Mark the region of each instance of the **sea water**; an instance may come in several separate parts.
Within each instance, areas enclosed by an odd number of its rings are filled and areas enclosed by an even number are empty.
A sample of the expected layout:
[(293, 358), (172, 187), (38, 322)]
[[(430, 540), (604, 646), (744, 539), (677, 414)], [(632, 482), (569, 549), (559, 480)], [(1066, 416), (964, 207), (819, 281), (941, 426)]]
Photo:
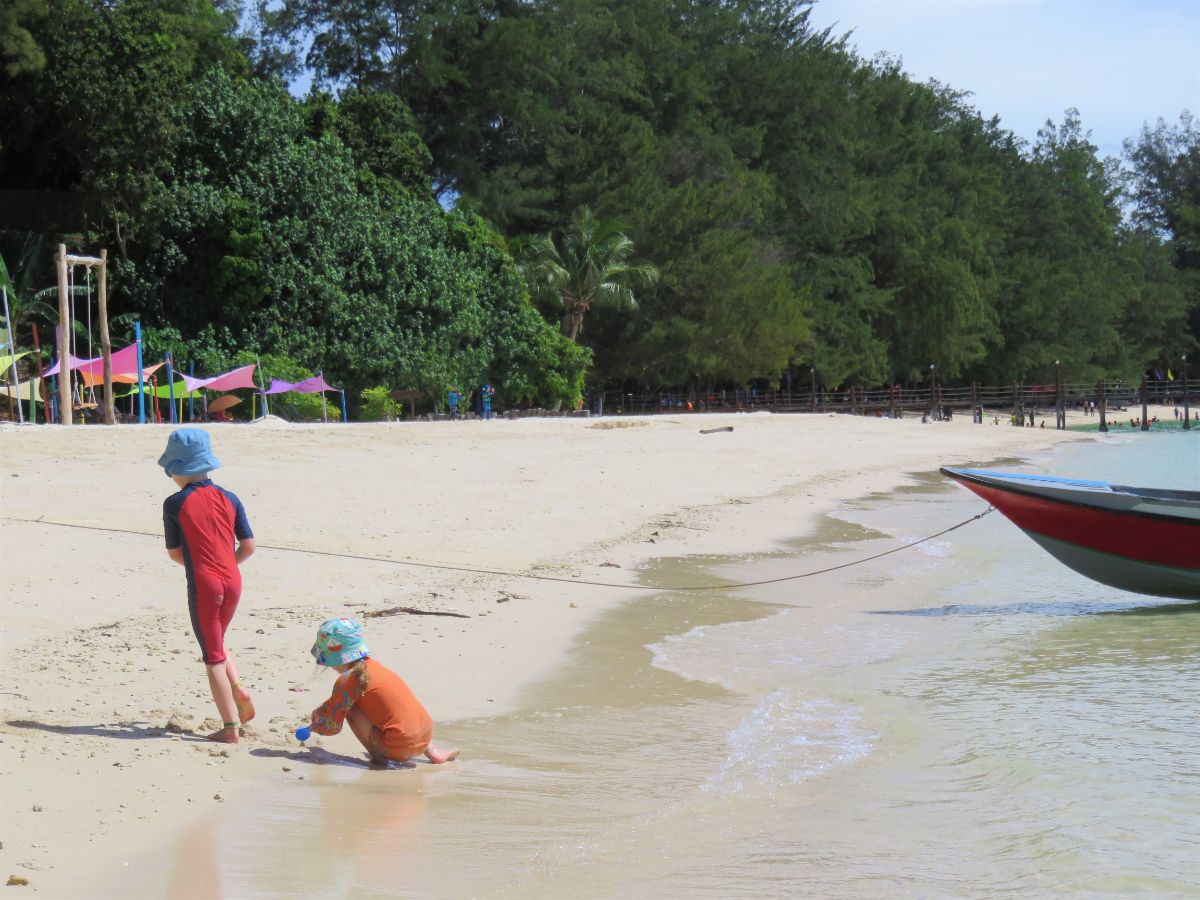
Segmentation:
[[(518, 713), (444, 726), (443, 736), (464, 749), (454, 766), (374, 773), (336, 758), (219, 815), (182, 850), (170, 892), (247, 897), (766, 897), (821, 896), (1017, 897), (1134, 892), (1163, 896), (1200, 894), (1200, 604), (1160, 601), (1096, 585), (1058, 564), (997, 513), (954, 532), (863, 565), (750, 590), (645, 596), (612, 611), (582, 638), (566, 670), (528, 692)], [(861, 558), (931, 534), (982, 511), (981, 501), (941, 477), (923, 474), (902, 490), (845, 505), (811, 535), (787, 548), (744, 557), (666, 561), (644, 573), (651, 584), (695, 583), (698, 577), (745, 581), (788, 576)], [(1034, 461), (1036, 471), (1156, 487), (1200, 489), (1200, 434), (1130, 435), (1068, 448)]]

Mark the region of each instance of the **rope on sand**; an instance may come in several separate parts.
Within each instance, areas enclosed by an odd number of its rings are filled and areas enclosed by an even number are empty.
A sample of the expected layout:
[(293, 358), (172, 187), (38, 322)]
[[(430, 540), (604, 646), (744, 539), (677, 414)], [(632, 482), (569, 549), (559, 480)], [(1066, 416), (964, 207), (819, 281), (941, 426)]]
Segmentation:
[[(987, 509), (952, 526), (914, 541), (902, 544), (885, 551), (840, 564), (798, 574), (757, 581), (669, 587), (601, 582), (561, 576), (542, 575), (410, 560), (379, 557), (256, 543), (256, 549), (295, 553), (386, 564), (498, 576), (510, 578), (646, 591), (658, 593), (734, 590), (798, 580), (857, 566), (914, 547), (950, 533), (984, 517), (995, 510), (990, 504)], [(133, 530), (38, 519), (4, 517), (9, 521), (159, 538), (160, 534)]]

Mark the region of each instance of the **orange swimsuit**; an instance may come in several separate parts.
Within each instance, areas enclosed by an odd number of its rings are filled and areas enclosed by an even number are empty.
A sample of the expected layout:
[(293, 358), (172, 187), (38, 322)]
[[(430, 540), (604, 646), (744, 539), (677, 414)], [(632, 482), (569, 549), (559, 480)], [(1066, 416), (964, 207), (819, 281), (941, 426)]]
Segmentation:
[(350, 709), (357, 707), (365, 713), (374, 726), (370, 738), (370, 750), (395, 761), (404, 761), (425, 751), (432, 739), (433, 725), (431, 717), (400, 676), (368, 656), (337, 678), (331, 697), (314, 712), (312, 730), (323, 735), (338, 734)]

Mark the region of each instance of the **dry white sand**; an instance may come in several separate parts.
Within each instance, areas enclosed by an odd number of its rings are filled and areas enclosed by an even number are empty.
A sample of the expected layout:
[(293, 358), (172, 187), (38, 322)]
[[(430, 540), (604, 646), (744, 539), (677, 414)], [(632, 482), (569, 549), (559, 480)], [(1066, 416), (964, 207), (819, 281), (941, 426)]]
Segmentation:
[[(236, 794), (302, 775), (269, 751), (296, 746), (291, 732), (328, 693), (329, 678), (315, 679), (309, 651), (317, 623), (330, 615), (362, 615), (399, 606), (459, 614), (464, 617), (402, 614), (365, 619), (374, 654), (403, 675), (439, 723), (439, 743), (454, 744), (454, 720), (511, 709), (523, 687), (563, 661), (580, 629), (600, 610), (631, 595), (630, 591), (271, 549), (284, 548), (629, 584), (639, 562), (651, 557), (753, 551), (802, 534), (839, 501), (899, 485), (907, 472), (1033, 453), (1079, 434), (956, 422), (761, 414), (295, 427), (279, 422), (210, 427), (223, 466), (213, 478), (243, 498), (261, 550), (244, 566), (244, 595), (228, 639), (259, 709), (243, 743), (226, 749), (193, 735), (215, 714), (188, 619), (183, 571), (168, 560), (161, 539), (161, 503), (174, 487), (155, 464), (169, 427), (0, 427), (3, 692), (0, 718), (1, 876), (17, 875), (49, 897), (76, 893), (92, 860), (118, 861), (128, 848), (170, 844), (188, 824)], [(335, 753), (359, 754), (349, 730), (322, 743)], [(735, 430), (701, 436), (700, 429), (728, 426)]]

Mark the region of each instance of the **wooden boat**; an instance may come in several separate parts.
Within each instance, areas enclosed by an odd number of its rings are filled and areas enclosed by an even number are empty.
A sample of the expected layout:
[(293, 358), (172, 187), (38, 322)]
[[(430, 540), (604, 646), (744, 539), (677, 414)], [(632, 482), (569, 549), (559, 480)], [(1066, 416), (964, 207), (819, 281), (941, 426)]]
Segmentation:
[(1156, 596), (1200, 600), (1200, 492), (1138, 488), (1084, 480), (978, 470), (942, 468), (942, 473), (953, 478), (990, 503), (1056, 559), (1088, 578), (1123, 590)]

